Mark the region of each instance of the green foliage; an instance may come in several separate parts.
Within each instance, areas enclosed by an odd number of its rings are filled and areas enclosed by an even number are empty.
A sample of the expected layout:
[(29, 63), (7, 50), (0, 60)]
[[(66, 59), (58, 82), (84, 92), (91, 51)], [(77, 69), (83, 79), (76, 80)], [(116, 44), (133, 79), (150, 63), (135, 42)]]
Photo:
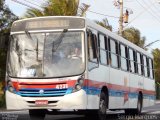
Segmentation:
[(9, 36), (10, 29), (12, 22), (18, 19), (18, 17), (13, 14), (10, 10), (4, 3), (5, 2), (4, 0), (0, 0), (0, 41), (6, 44), (0, 44), (0, 107), (4, 107), (5, 105), (5, 98), (3, 92), (4, 84), (3, 84), (5, 80), (6, 64), (7, 48), (7, 44), (9, 40), (8, 37), (9, 39), (8, 35)]
[(26, 15), (25, 13), (25, 17), (32, 17), (47, 16), (73, 16), (77, 15), (78, 6), (79, 4), (79, 0), (49, 0), (47, 3), (42, 6), (42, 10), (34, 9), (28, 9)]
[(90, 5), (84, 3), (83, 2), (79, 8), (78, 15), (84, 17), (86, 14), (86, 12), (90, 6)]
[(157, 99), (160, 99), (160, 61), (159, 63), (160, 59), (160, 49), (156, 48), (158, 49), (154, 49), (152, 52), (154, 59), (154, 70), (155, 74), (156, 88), (156, 95)]
[(13, 21), (18, 19), (18, 17), (13, 14), (8, 7), (4, 4), (4, 0), (0, 0), (0, 34), (8, 33), (11, 25)]
[(0, 59), (1, 57), (0, 62), (0, 108), (3, 107), (5, 107), (5, 97), (3, 91), (5, 86), (4, 85), (5, 78), (6, 66), (6, 55), (7, 57), (6, 52), (7, 54), (6, 50), (2, 50), (1, 48), (0, 53)]
[(108, 19), (106, 18), (101, 21), (95, 21), (96, 23), (105, 28), (111, 31), (112, 31), (112, 26), (110, 24), (109, 26)]
[(6, 50), (2, 50), (1, 48), (0, 53), (0, 59), (1, 57), (0, 62), (0, 82), (3, 81), (4, 81), (5, 77), (6, 63), (6, 58), (7, 54)]
[(146, 38), (145, 37), (141, 37), (141, 34), (139, 30), (133, 27), (129, 28), (128, 28), (124, 30), (122, 36), (126, 39), (133, 43), (142, 48), (144, 48)]
[(0, 108), (4, 108), (5, 106), (5, 95), (3, 94), (1, 95), (0, 96)]
[(156, 82), (159, 82), (160, 84), (160, 49), (156, 48), (158, 49), (154, 49), (152, 52), (152, 53), (154, 57), (154, 67), (155, 71), (154, 69), (155, 74), (155, 78)]

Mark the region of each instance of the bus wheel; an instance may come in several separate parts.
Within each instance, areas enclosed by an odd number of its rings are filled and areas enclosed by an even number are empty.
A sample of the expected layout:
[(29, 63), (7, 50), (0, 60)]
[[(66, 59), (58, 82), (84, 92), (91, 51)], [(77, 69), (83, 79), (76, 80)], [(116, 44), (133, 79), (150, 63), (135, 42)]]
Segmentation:
[(139, 94), (138, 98), (137, 107), (135, 111), (135, 114), (141, 114), (142, 108), (142, 95)]
[(107, 98), (105, 92), (102, 91), (100, 95), (100, 101), (99, 105), (98, 116), (99, 120), (106, 120), (106, 116), (107, 106), (108, 102), (107, 104)]
[(141, 114), (142, 108), (142, 102), (143, 98), (142, 100), (142, 95), (139, 94), (137, 104), (137, 108), (135, 109), (126, 109), (125, 112), (126, 115), (131, 115), (129, 114), (133, 115), (137, 115)]
[(31, 109), (33, 110), (29, 110), (30, 119), (33, 120), (44, 120), (46, 112), (45, 110), (41, 109)]

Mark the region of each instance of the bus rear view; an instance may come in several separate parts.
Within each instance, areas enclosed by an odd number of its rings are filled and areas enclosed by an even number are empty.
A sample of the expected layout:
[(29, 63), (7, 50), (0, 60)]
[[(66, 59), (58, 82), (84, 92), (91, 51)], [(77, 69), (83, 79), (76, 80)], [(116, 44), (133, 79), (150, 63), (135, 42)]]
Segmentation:
[(7, 83), (6, 98), (7, 109), (29, 109), (30, 115), (35, 116), (38, 114), (42, 117), (46, 115), (44, 109), (86, 109), (86, 94), (85, 90), (81, 89), (84, 83), (85, 63), (84, 40), (84, 34), (85, 20), (81, 18), (77, 17), (45, 17), (43, 18), (37, 18), (22, 20), (17, 21), (13, 23), (11, 31), (11, 37), (9, 50), (8, 54), (6, 82)]

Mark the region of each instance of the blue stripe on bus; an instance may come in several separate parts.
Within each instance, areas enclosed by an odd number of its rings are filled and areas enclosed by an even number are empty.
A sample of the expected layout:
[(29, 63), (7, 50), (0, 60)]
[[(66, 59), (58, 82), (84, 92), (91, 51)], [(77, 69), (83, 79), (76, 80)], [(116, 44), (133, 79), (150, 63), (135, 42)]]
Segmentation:
[[(71, 94), (73, 90), (73, 88), (63, 89), (43, 89), (45, 92), (45, 94), (41, 94), (41, 96), (38, 92), (37, 94), (37, 90), (42, 90), (40, 89), (28, 88), (30, 89), (22, 89), (18, 92), (15, 93), (22, 96), (30, 97), (29, 96), (33, 97), (32, 96), (48, 97), (46, 96), (59, 96), (69, 94)], [(92, 87), (87, 87), (85, 86), (81, 89), (85, 90), (86, 94), (89, 95), (99, 95), (101, 91), (101, 89), (100, 88)], [(116, 97), (124, 97), (124, 95), (126, 92), (127, 91), (123, 91), (110, 89), (109, 92), (109, 96)], [(138, 93), (134, 92), (130, 92), (129, 94), (128, 92), (128, 98), (138, 98)], [(150, 99), (155, 100), (155, 96), (153, 95), (144, 94), (143, 97), (145, 99)], [(48, 91), (45, 91), (46, 90)]]
[[(87, 89), (88, 88), (83, 88), (86, 92), (88, 95), (99, 95), (101, 91), (101, 89), (94, 87), (90, 87)], [(109, 92), (109, 96), (116, 97), (124, 97), (124, 95), (126, 92), (127, 91), (123, 91), (110, 89)], [(129, 92), (128, 94), (128, 98), (138, 98), (138, 93), (134, 92)], [(155, 100), (155, 96), (154, 95), (144, 94), (143, 97), (145, 99), (150, 99)]]

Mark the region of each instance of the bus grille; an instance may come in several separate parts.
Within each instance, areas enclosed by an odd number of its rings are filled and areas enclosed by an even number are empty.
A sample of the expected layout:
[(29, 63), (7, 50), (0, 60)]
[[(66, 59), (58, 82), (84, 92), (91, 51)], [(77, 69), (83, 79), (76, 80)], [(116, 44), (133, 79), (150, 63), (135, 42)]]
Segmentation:
[(20, 89), (18, 93), (20, 95), (23, 97), (55, 97), (64, 96), (66, 93), (67, 89)]
[(67, 92), (67, 88), (57, 89), (56, 86), (59, 85), (67, 84), (64, 82), (62, 83), (19, 83), (18, 86), (19, 89), (17, 90), (17, 94), (24, 97), (55, 97), (64, 96)]

